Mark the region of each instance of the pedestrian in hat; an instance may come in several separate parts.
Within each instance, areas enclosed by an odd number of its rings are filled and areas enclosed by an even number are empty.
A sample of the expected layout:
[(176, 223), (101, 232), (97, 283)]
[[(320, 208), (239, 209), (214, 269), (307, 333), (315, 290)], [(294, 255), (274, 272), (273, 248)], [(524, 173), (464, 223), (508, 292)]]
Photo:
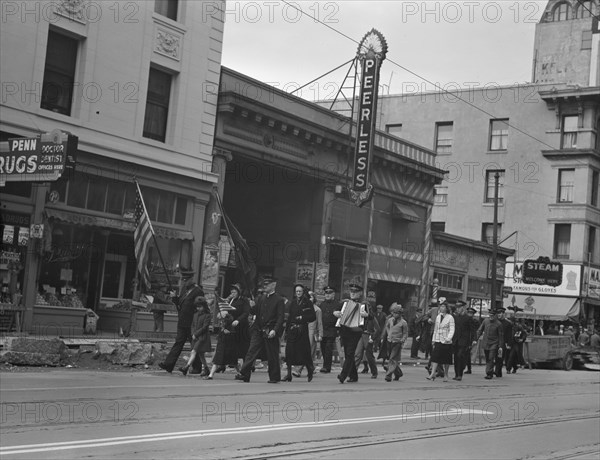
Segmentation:
[(341, 384), (348, 378), (348, 382), (358, 382), (358, 376), (357, 368), (354, 360), (357, 345), (362, 336), (365, 320), (368, 316), (367, 306), (362, 300), (363, 287), (355, 283), (349, 285), (350, 291), (350, 299), (344, 302), (340, 311), (334, 313), (339, 319), (337, 324), (340, 328), (340, 335), (345, 356), (344, 364), (340, 373), (337, 377)]
[(324, 300), (320, 305), (322, 314), (323, 334), (321, 342), (321, 350), (323, 358), (323, 365), (319, 372), (323, 373), (327, 373), (331, 372), (333, 356), (333, 350), (338, 334), (338, 329), (336, 325), (338, 319), (334, 313), (341, 310), (341, 303), (335, 299), (335, 289), (331, 286), (326, 286), (324, 290)]
[(472, 374), (472, 363), (473, 343), (476, 343), (477, 331), (479, 326), (479, 322), (475, 317), (476, 310), (472, 307), (469, 306), (466, 310), (467, 317), (469, 318), (470, 333), (473, 341), (469, 344), (466, 356), (466, 370), (463, 371), (463, 374)]
[(467, 356), (470, 352), (471, 343), (473, 342), (474, 338), (473, 329), (471, 326), (471, 319), (466, 312), (466, 303), (462, 301), (458, 301), (456, 304), (456, 313), (454, 317), (455, 327), (455, 332), (453, 338), (454, 366), (455, 376), (453, 380), (461, 381), (467, 361)]
[(507, 366), (507, 373), (516, 373), (519, 365), (524, 365), (523, 350), (523, 344), (527, 337), (527, 333), (522, 323), (522, 320), (515, 317), (513, 317), (512, 338), (512, 346), (510, 350)]
[(193, 276), (194, 271), (188, 271), (182, 274), (182, 280), (183, 284), (176, 302), (178, 313), (177, 331), (175, 341), (171, 349), (164, 362), (159, 363), (158, 366), (170, 373), (172, 372), (180, 355), (184, 345), (188, 340), (193, 348), (192, 329), (192, 324), (197, 308), (204, 299), (204, 292), (201, 286), (195, 283)]
[(408, 337), (408, 327), (407, 323), (402, 317), (403, 307), (398, 303), (394, 302), (390, 307), (390, 313), (391, 317), (386, 321), (381, 340), (382, 343), (387, 343), (386, 348), (388, 352), (389, 359), (388, 368), (386, 372), (385, 381), (390, 382), (394, 375), (394, 380), (398, 380), (403, 374), (400, 368), (401, 360), (401, 354), (402, 348)]
[(235, 326), (233, 326), (234, 318), (231, 313), (233, 309), (228, 303), (224, 302), (219, 304), (219, 312), (216, 317), (219, 323), (219, 332), (217, 338), (217, 343), (212, 360), (212, 365), (210, 373), (205, 379), (212, 380), (216, 372), (220, 372), (220, 369), (225, 369), (227, 365), (234, 366), (239, 373), (238, 356), (238, 350), (235, 333)]
[(275, 292), (277, 279), (269, 277), (263, 280), (263, 286), (266, 294), (257, 299), (255, 306), (251, 308), (251, 313), (255, 315), (255, 319), (251, 329), (250, 345), (240, 372), (234, 379), (249, 383), (252, 370), (256, 360), (264, 347), (267, 357), (269, 378), (268, 383), (277, 383), (281, 382), (280, 345), (280, 340), (283, 330), (285, 303), (283, 298)]
[(496, 359), (495, 368), (495, 373), (496, 377), (502, 377), (502, 370), (504, 364), (508, 368), (508, 362), (510, 351), (513, 345), (513, 331), (512, 324), (509, 320), (505, 318), (505, 314), (506, 310), (503, 306), (499, 305), (496, 309), (498, 320), (502, 323), (503, 331), (504, 343), (502, 347), (502, 357)]
[(294, 298), (290, 301), (288, 311), (289, 312), (286, 324), (286, 337), (285, 358), (287, 370), (287, 374), (283, 381), (292, 382), (292, 365), (301, 365), (306, 366), (308, 373), (308, 382), (312, 382), (314, 371), (314, 366), (308, 328), (309, 323), (316, 320), (316, 313), (312, 303), (308, 295), (307, 289), (301, 284), (294, 285)]
[(204, 354), (213, 350), (212, 349), (210, 334), (211, 313), (206, 300), (203, 298), (197, 302), (197, 311), (194, 317), (192, 325), (192, 336), (193, 344), (190, 356), (186, 365), (178, 369), (186, 376), (189, 369), (198, 357), (203, 366), (201, 374), (202, 377), (209, 375), (209, 368)]
[(242, 286), (237, 282), (231, 286), (228, 298), (228, 303), (231, 308), (229, 313), (233, 319), (232, 323), (233, 345), (236, 349), (235, 352), (238, 358), (243, 360), (247, 353), (250, 343), (250, 336), (248, 319), (250, 314), (250, 305), (249, 301), (243, 294)]
[(449, 365), (452, 364), (452, 342), (455, 330), (454, 318), (449, 314), (447, 305), (444, 301), (439, 308), (439, 313), (435, 321), (434, 333), (432, 338), (433, 346), (431, 357), (431, 372), (427, 379), (430, 380), (435, 380), (438, 367), (441, 363), (443, 367), (443, 381), (448, 382), (448, 375)]
[(498, 357), (502, 360), (502, 351), (504, 343), (503, 328), (502, 324), (498, 319), (496, 315), (496, 309), (489, 311), (489, 317), (484, 320), (477, 332), (477, 339), (480, 339), (483, 335), (482, 344), (486, 361), (486, 374), (485, 379), (492, 379), (494, 374), (495, 364)]

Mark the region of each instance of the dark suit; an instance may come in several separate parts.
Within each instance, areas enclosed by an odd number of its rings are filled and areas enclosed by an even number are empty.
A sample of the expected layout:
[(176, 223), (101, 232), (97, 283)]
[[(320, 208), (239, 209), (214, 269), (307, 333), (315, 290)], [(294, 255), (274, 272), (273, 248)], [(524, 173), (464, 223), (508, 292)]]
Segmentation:
[[(263, 346), (267, 355), (269, 378), (270, 381), (280, 381), (281, 377), (280, 359), (279, 355), (280, 339), (283, 331), (284, 313), (285, 304), (283, 299), (277, 292), (259, 297), (255, 306), (251, 309), (251, 313), (255, 314), (256, 318), (251, 328), (250, 344), (241, 369), (240, 373), (248, 382), (251, 375), (251, 369), (259, 355)], [(275, 330), (275, 336), (269, 340), (266, 336), (270, 330)]]
[(165, 368), (168, 372), (172, 372), (180, 355), (186, 340), (193, 346), (191, 329), (194, 316), (196, 309), (195, 299), (199, 296), (205, 296), (201, 287), (195, 284), (191, 284), (182, 294), (178, 300), (178, 314), (177, 333), (174, 344), (171, 349), (164, 362)]
[(338, 318), (333, 313), (336, 311), (340, 311), (342, 305), (339, 301), (333, 300), (324, 300), (320, 305), (322, 313), (323, 333), (321, 344), (321, 349), (323, 357), (323, 369), (327, 371), (331, 371), (333, 353), (333, 349), (338, 332), (336, 325)]
[(470, 349), (474, 336), (471, 324), (471, 318), (465, 314), (455, 316), (455, 332), (453, 337), (454, 355), (454, 363), (455, 377), (462, 378), (464, 370), (467, 364), (467, 355), (470, 354)]
[(496, 376), (501, 377), (503, 364), (508, 365), (509, 353), (512, 346), (513, 337), (512, 328), (512, 323), (506, 319), (501, 320), (503, 330), (504, 344), (502, 347), (503, 351), (503, 358), (496, 358), (495, 371)]

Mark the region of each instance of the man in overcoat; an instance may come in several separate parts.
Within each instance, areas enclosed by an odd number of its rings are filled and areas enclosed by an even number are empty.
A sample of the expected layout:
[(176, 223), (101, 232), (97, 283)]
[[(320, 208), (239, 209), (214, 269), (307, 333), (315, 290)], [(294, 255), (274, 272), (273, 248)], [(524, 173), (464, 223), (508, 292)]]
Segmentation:
[(263, 279), (265, 294), (257, 299), (256, 305), (251, 308), (251, 314), (256, 315), (251, 330), (250, 344), (240, 372), (234, 379), (246, 382), (250, 381), (252, 368), (264, 345), (268, 363), (269, 383), (277, 383), (281, 382), (280, 345), (280, 338), (283, 331), (285, 302), (283, 298), (275, 292), (277, 280), (271, 277)]

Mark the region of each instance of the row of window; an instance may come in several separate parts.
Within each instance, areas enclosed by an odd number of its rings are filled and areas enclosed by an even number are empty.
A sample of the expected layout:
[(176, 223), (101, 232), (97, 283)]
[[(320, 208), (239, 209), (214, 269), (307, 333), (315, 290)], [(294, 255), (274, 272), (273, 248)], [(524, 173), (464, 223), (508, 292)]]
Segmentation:
[[(504, 151), (508, 150), (509, 132), (509, 119), (491, 119), (490, 124), (488, 142), (488, 151)], [(435, 127), (435, 137), (434, 150), (439, 154), (451, 154), (453, 151), (453, 122), (436, 122)], [(567, 149), (577, 148), (578, 115), (566, 115), (562, 117), (561, 130), (561, 149)], [(397, 137), (401, 137), (402, 133), (402, 124), (386, 124), (386, 132)]]
[[(574, 203), (575, 168), (558, 169), (557, 203)], [(485, 180), (484, 203), (494, 203), (496, 179), (496, 172), (498, 175), (498, 204), (502, 205), (504, 201), (505, 170), (487, 170)], [(589, 200), (591, 206), (598, 207), (600, 200), (599, 194), (600, 172), (593, 170)], [(434, 203), (440, 205), (447, 204), (448, 191), (448, 187), (443, 185), (437, 185), (434, 189)]]
[[(132, 213), (135, 208), (135, 201), (136, 195), (134, 182), (108, 181), (79, 172), (68, 178), (64, 176), (53, 185), (53, 191), (58, 192), (58, 201), (69, 206), (121, 216)], [(141, 187), (142, 193), (150, 221), (184, 226), (186, 222), (188, 199), (173, 193), (145, 187)]]
[(570, 4), (566, 2), (558, 3), (554, 8), (552, 14), (552, 19), (554, 22), (563, 21), (570, 19), (580, 19), (592, 17), (594, 15), (597, 8), (595, 2), (591, 0), (577, 0), (577, 7), (575, 11), (575, 15), (573, 17), (573, 10)]
[[(553, 254), (553, 259), (570, 259), (571, 224), (555, 224), (554, 231)], [(591, 262), (596, 262), (600, 260), (597, 250), (596, 240), (597, 234), (597, 227), (589, 226), (587, 234), (587, 253), (585, 260)], [(481, 241), (485, 242), (489, 244), (493, 244), (493, 223), (482, 223), (481, 232)], [(436, 231), (445, 232), (445, 222), (432, 222), (431, 227), (432, 231)], [(499, 243), (502, 239), (502, 224), (497, 224), (497, 240)]]
[[(41, 102), (41, 108), (65, 115), (70, 116), (73, 102), (73, 91), (75, 80), (80, 41), (76, 39), (51, 29), (48, 38)], [(165, 143), (170, 98), (173, 75), (151, 67), (149, 71), (149, 77), (143, 131), (143, 136)], [(173, 20), (177, 20), (178, 0), (155, 0), (155, 12)]]

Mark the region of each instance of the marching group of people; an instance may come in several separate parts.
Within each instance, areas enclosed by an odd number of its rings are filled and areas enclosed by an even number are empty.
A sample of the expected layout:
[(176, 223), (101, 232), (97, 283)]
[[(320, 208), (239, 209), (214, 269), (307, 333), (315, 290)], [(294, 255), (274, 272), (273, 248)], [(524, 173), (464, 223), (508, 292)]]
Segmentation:
[[(302, 284), (294, 285), (294, 297), (289, 301), (276, 292), (277, 279), (265, 278), (255, 299), (244, 298), (240, 284), (232, 285), (229, 297), (219, 304), (217, 341), (210, 367), (204, 354), (211, 351), (211, 314), (202, 287), (194, 283), (189, 273), (176, 300), (179, 312), (175, 344), (159, 367), (172, 373), (186, 342), (192, 343), (192, 351), (186, 364), (178, 369), (184, 375), (191, 371), (200, 372), (205, 379), (213, 379), (215, 373), (224, 371), (228, 366), (236, 369), (235, 380), (249, 382), (258, 361), (267, 360), (269, 383), (289, 382), (306, 368), (308, 383), (313, 380), (316, 369), (314, 361), (319, 343), (322, 356), (321, 373), (331, 373), (335, 348), (342, 368), (336, 379), (341, 383), (358, 381), (360, 364), (364, 363), (363, 374), (370, 373), (373, 380), (379, 376), (376, 358), (382, 359), (386, 382), (402, 378), (401, 361), (402, 349), (409, 336), (409, 326), (403, 316), (403, 306), (396, 302), (391, 305), (386, 316), (382, 306), (363, 300), (363, 285), (349, 284), (350, 299), (336, 301), (336, 291), (331, 285), (324, 288), (324, 300), (318, 304), (314, 294)], [(410, 327), (412, 337), (411, 358), (419, 359), (419, 350), (429, 359), (427, 379), (434, 380), (438, 377), (448, 381), (450, 364), (454, 364), (454, 380), (461, 381), (464, 374), (471, 373), (471, 351), (479, 339), (486, 358), (486, 379), (501, 377), (503, 367), (514, 374), (523, 362), (522, 348), (527, 334), (520, 321), (504, 319), (504, 308), (498, 307), (480, 324), (474, 317), (475, 310), (461, 301), (451, 304), (442, 297), (425, 313), (419, 310)], [(286, 344), (282, 359), (280, 351), (281, 339)], [(281, 374), (282, 360), (285, 364), (285, 376)]]

